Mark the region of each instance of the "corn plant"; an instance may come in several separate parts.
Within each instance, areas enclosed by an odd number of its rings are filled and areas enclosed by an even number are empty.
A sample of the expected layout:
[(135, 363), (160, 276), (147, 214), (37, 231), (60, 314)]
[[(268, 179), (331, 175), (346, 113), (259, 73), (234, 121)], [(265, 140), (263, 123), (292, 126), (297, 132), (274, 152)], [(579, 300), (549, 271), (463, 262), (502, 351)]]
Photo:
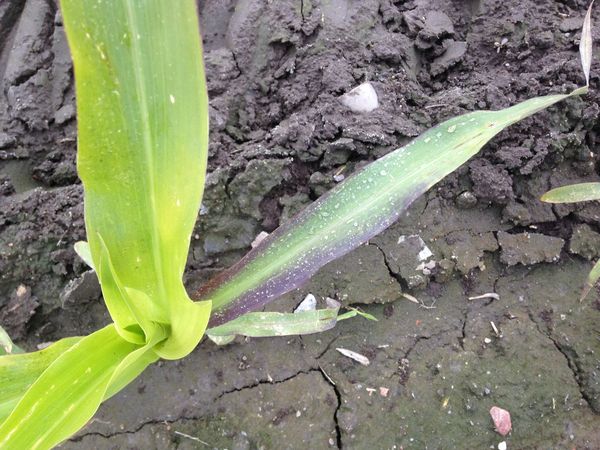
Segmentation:
[[(163, 0), (61, 0), (62, 12), (74, 63), (78, 118), (78, 171), (84, 187), (85, 221), (88, 242), (77, 243), (76, 251), (96, 271), (113, 323), (87, 336), (65, 338), (38, 352), (0, 356), (0, 449), (47, 449), (61, 442), (85, 425), (103, 401), (113, 396), (159, 358), (178, 359), (188, 355), (206, 334), (218, 343), (228, 342), (236, 335), (260, 336), (318, 332), (333, 327), (337, 321), (360, 314), (354, 310), (338, 316), (339, 304), (331, 302), (326, 309), (291, 314), (252, 312), (284, 293), (301, 285), (324, 264), (354, 249), (393, 223), (415, 199), (478, 152), (482, 146), (507, 126), (563, 100), (586, 93), (587, 85), (570, 93), (535, 98), (503, 110), (473, 112), (445, 121), (405, 146), (376, 161), (332, 190), (270, 235), (238, 263), (206, 284), (191, 301), (181, 283), (192, 231), (202, 197), (208, 147), (208, 103), (194, 0), (167, 2)], [(9, 340), (0, 336), (5, 349)]]

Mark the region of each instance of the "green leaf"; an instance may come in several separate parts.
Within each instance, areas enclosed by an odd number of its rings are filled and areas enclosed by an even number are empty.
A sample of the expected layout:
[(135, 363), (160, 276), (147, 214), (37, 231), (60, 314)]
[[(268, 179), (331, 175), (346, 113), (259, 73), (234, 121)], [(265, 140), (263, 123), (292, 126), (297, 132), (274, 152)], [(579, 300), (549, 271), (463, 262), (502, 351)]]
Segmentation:
[(91, 269), (95, 270), (93, 262), (89, 245), (86, 241), (79, 241), (74, 244), (74, 249), (77, 254)]
[(151, 336), (148, 344), (142, 347), (124, 340), (117, 332), (114, 325), (110, 325), (74, 343), (52, 362), (30, 387), (7, 418), (0, 427), (0, 448), (13, 449), (49, 449), (67, 438), (87, 423), (105, 397), (116, 392), (151, 362), (157, 358), (147, 357), (152, 354), (152, 346), (164, 337), (164, 333)]
[(593, 288), (600, 278), (600, 260), (598, 260), (588, 275), (585, 285), (583, 289), (580, 297), (580, 301), (583, 301), (587, 296), (591, 290)]
[(10, 337), (6, 331), (0, 326), (0, 356), (5, 355), (16, 353), (22, 353), (21, 349), (13, 343)]
[[(332, 300), (325, 309), (301, 311), (293, 313), (265, 312), (258, 312), (248, 313), (224, 324), (206, 331), (207, 336), (217, 344), (222, 345), (231, 341), (237, 335), (251, 337), (267, 337), (312, 334), (332, 329), (338, 320), (338, 315), (340, 304)], [(345, 318), (357, 315), (357, 311), (350, 311)]]
[(213, 279), (198, 291), (196, 298), (212, 300), (214, 312), (209, 325), (214, 327), (260, 307), (284, 293), (300, 286), (322, 266), (362, 244), (391, 225), (412, 202), (444, 177), (458, 168), (480, 150), (482, 146), (506, 127), (571, 96), (588, 92), (586, 86), (566, 95), (554, 95), (531, 99), (504, 110), (472, 112), (449, 120), (429, 130), (407, 145), (370, 164), (360, 172), (348, 178), (267, 237), (239, 262)]
[(311, 334), (325, 331), (334, 327), (337, 322), (359, 316), (371, 320), (378, 321), (375, 317), (351, 307), (349, 312), (338, 315), (340, 306), (339, 302), (328, 298), (328, 308), (317, 310), (298, 311), (293, 313), (263, 312), (248, 313), (224, 324), (206, 331), (207, 336), (218, 345), (224, 345), (233, 341), (237, 335), (251, 337), (268, 337)]
[(338, 316), (338, 322), (344, 320), (358, 316), (360, 316), (368, 320), (377, 321), (379, 320), (374, 316), (370, 314), (366, 313), (355, 308), (349, 307), (350, 311), (347, 312)]
[(551, 190), (542, 195), (541, 200), (550, 203), (567, 203), (596, 200), (600, 200), (600, 182), (591, 182), (587, 183), (583, 183), (564, 186), (557, 188)]
[[(104, 5), (96, 0), (62, 0), (61, 5), (68, 39), (74, 62), (78, 112), (78, 170), (84, 186), (86, 227), (92, 264), (97, 270), (106, 303), (120, 335), (132, 343), (141, 344), (159, 323), (172, 333), (157, 351), (165, 358), (180, 357), (195, 347), (202, 335), (209, 315), (210, 303), (195, 306), (183, 289), (182, 280), (191, 234), (201, 202), (206, 167), (208, 140), (208, 105), (196, 8), (194, 0), (165, 1), (161, 0), (116, 0)], [(88, 256), (84, 248), (82, 253), (85, 260)]]
[(46, 348), (40, 351), (28, 353), (13, 354), (0, 357), (0, 423), (9, 415), (18, 401), (20, 400), (27, 390), (49, 365), (67, 350), (81, 339), (77, 337), (73, 337), (60, 340)]

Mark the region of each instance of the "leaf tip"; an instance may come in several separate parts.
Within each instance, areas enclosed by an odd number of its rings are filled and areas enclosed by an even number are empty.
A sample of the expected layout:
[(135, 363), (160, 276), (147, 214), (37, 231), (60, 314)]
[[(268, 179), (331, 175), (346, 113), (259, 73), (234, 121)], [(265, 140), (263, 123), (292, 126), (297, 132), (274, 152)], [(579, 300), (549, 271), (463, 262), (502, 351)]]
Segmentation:
[(585, 17), (583, 23), (579, 48), (582, 65), (586, 82), (586, 86), (589, 86), (589, 81), (592, 58), (592, 46), (591, 21), (591, 14), (594, 0), (592, 1), (589, 6)]

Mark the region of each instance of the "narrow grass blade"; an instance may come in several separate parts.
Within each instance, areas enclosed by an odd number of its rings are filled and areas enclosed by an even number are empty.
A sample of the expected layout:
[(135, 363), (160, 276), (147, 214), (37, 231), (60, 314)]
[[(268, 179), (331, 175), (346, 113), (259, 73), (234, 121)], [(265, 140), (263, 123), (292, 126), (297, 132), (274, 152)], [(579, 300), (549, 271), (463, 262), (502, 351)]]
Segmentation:
[(591, 15), (594, 2), (593, 0), (590, 4), (584, 19), (581, 35), (579, 50), (584, 74), (586, 81), (586, 85), (589, 85), (589, 79), (592, 60), (592, 45), (591, 22)]
[(484, 144), (509, 125), (567, 98), (587, 92), (585, 87), (566, 95), (557, 95), (535, 98), (500, 111), (480, 111), (453, 118), (431, 129), (407, 145), (370, 164), (360, 172), (346, 180), (268, 236), (239, 262), (210, 281), (197, 292), (196, 298), (213, 300), (214, 311), (209, 326), (217, 326), (258, 308), (284, 293), (300, 286), (322, 266), (350, 251), (390, 226), (415, 199), (478, 152)]
[(542, 195), (541, 200), (550, 203), (568, 203), (585, 201), (600, 200), (600, 182), (591, 182), (587, 183), (582, 183), (564, 186), (557, 188), (551, 190)]
[(16, 404), (23, 396), (27, 390), (43, 372), (52, 363), (67, 350), (81, 339), (77, 337), (62, 339), (40, 351), (28, 353), (13, 354), (0, 357), (0, 424), (10, 413)]
[[(187, 339), (176, 338), (180, 343), (202, 335), (202, 314), (208, 317), (209, 305), (197, 308), (181, 290), (181, 279), (187, 258), (190, 238), (202, 197), (208, 145), (208, 105), (195, 0), (166, 1), (162, 0), (114, 0), (104, 5), (96, 0), (62, 0), (61, 5), (68, 39), (74, 62), (78, 112), (78, 170), (84, 186), (86, 228), (92, 265), (97, 268), (105, 299), (121, 336), (139, 344), (140, 326), (148, 335), (148, 325), (157, 317), (146, 317), (145, 311), (161, 311), (160, 322), (167, 324), (185, 320), (176, 316), (194, 311), (197, 326), (177, 331), (187, 335)], [(172, 344), (162, 350), (173, 355), (183, 353)], [(132, 292), (141, 292), (133, 299), (127, 295)], [(186, 352), (195, 346), (196, 342), (186, 346)]]
[(596, 284), (600, 278), (600, 260), (598, 260), (588, 275), (585, 285), (583, 289), (580, 297), (580, 301), (583, 301), (587, 296), (591, 290)]
[(112, 324), (74, 343), (50, 364), (30, 387), (0, 427), (0, 448), (13, 449), (49, 449), (70, 436), (87, 423), (107, 394), (116, 392), (115, 387), (122, 387), (124, 383), (141, 370), (136, 361), (141, 360), (145, 363), (153, 360), (147, 358), (147, 352), (151, 352), (156, 340), (162, 337), (158, 334), (149, 338), (150, 342), (145, 346), (138, 346), (123, 339)]

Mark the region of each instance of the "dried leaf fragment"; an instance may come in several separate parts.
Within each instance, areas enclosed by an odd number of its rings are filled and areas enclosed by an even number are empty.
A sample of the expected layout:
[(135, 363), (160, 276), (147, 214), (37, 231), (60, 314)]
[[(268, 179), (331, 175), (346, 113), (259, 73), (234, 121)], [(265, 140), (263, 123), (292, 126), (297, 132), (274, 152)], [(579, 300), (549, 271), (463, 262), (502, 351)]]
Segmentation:
[(370, 360), (365, 356), (351, 350), (346, 349), (342, 348), (336, 348), (336, 350), (346, 357), (350, 358), (359, 363), (365, 366), (371, 365), (370, 364)]
[(589, 7), (586, 15), (584, 19), (581, 35), (580, 46), (580, 55), (583, 69), (586, 80), (586, 86), (589, 86), (589, 80), (592, 58), (592, 46), (591, 23), (591, 12), (594, 1), (592, 1)]

